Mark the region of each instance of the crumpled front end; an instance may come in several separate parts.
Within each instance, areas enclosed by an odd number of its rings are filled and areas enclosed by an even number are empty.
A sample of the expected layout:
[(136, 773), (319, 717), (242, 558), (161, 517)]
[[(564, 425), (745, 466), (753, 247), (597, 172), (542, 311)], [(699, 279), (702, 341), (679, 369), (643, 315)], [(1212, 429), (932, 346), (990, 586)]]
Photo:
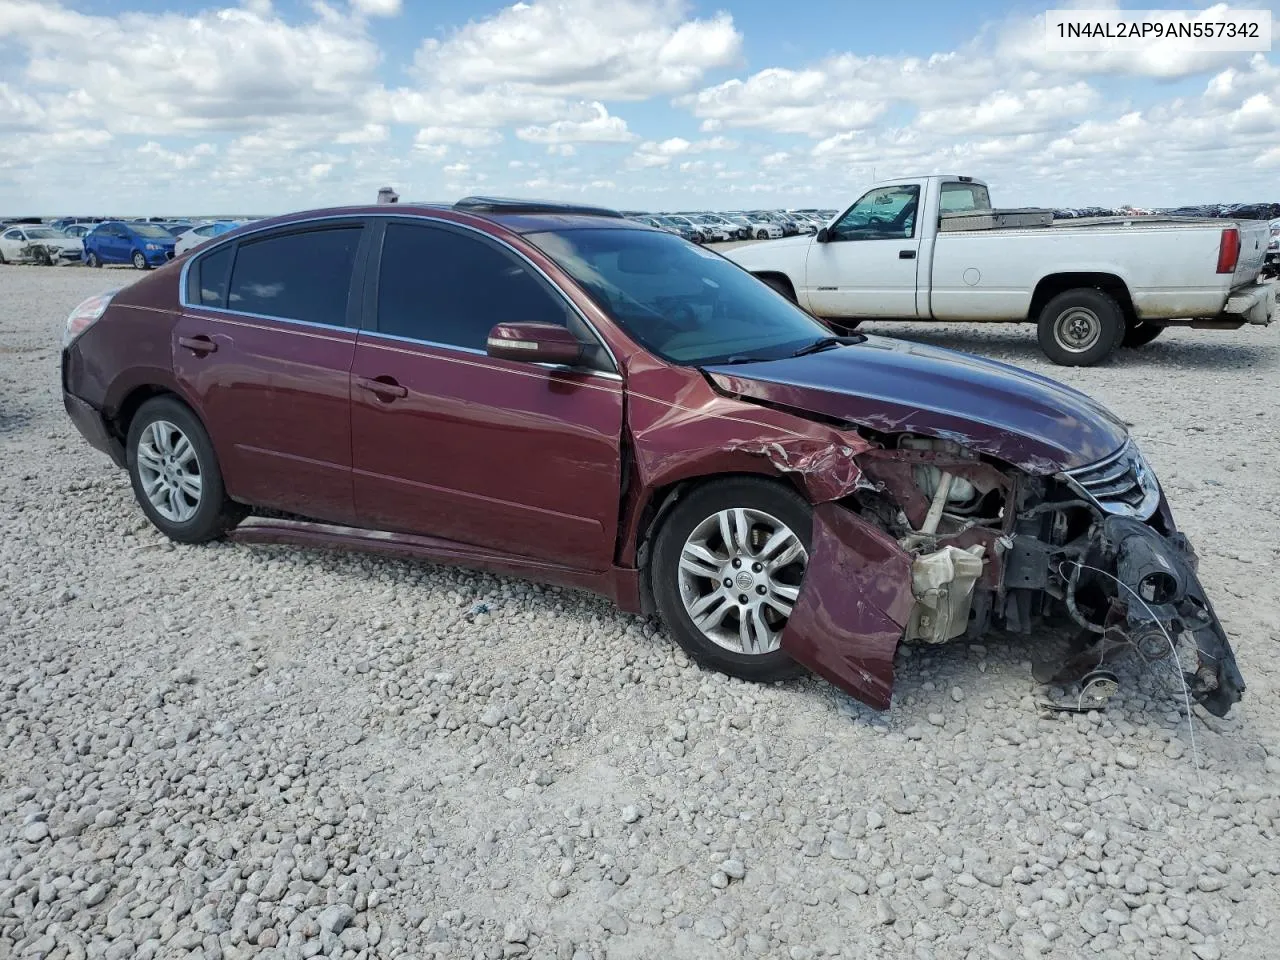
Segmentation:
[(1037, 673), (1037, 679), (1058, 684), (1080, 684), (1095, 693), (1115, 683), (1105, 664), (1129, 654), (1149, 663), (1175, 658), (1183, 669), (1189, 695), (1216, 716), (1224, 716), (1245, 690), (1229, 641), (1197, 576), (1195, 552), (1177, 530), (1153, 475), (1131, 442), (1101, 462), (1066, 474), (1036, 476), (971, 452), (957, 441), (901, 435), (858, 452), (854, 458), (863, 475), (856, 489), (815, 506), (811, 562), (781, 644), (794, 658), (875, 708), (886, 709), (891, 701), (894, 653), (900, 641), (938, 643), (964, 637), (975, 639), (993, 630), (1041, 640), (1055, 633), (1073, 636), (1066, 652)]
[[(1214, 715), (1223, 717), (1246, 690), (1230, 642), (1199, 580), (1196, 555), (1189, 541), (1180, 533), (1164, 536), (1147, 524), (1131, 517), (1108, 515), (1092, 527), (1076, 555), (1063, 554), (1058, 572), (1066, 579), (1064, 602), (1080, 630), (1071, 652), (1051, 679), (1057, 683), (1079, 683), (1114, 657), (1131, 653), (1150, 663), (1174, 658), (1182, 668), (1188, 694)], [(1178, 650), (1188, 640), (1192, 649), (1183, 651), (1195, 661), (1183, 664)]]

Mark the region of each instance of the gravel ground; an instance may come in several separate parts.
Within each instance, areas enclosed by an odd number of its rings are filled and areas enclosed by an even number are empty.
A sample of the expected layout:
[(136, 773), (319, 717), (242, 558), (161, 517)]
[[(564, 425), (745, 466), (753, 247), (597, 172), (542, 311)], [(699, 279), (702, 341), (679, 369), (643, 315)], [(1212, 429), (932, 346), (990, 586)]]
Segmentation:
[(1088, 390), (1132, 421), (1202, 559), (1202, 575), (1234, 640), (1249, 691), (1227, 720), (1184, 717), (1170, 663), (1158, 664), (1100, 713), (1042, 715), (1029, 671), (1031, 645), (1000, 640), (902, 652), (893, 712), (876, 715), (816, 679), (759, 687), (695, 669), (656, 627), (584, 595), (425, 564), (229, 544), (175, 548), (146, 523), (122, 475), (75, 434), (57, 399), (57, 340), (65, 315), (82, 297), (135, 277), (130, 272), (0, 266), (0, 957), (105, 958), (609, 957), (972, 958), (1118, 956), (1216, 959), (1273, 956), (1280, 910), (1280, 742), (1275, 711), (1280, 620), (1276, 331), (1175, 332), (1096, 369), (1053, 369), (1038, 353), (1030, 327), (902, 326), (876, 329), (1026, 364)]

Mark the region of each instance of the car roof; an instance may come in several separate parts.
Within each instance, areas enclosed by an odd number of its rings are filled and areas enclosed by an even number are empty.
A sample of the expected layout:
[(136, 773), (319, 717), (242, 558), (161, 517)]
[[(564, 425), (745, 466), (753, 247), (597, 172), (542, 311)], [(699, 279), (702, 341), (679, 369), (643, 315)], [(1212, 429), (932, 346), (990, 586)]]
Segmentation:
[(437, 202), (400, 202), (393, 204), (368, 204), (305, 210), (252, 221), (253, 231), (310, 220), (348, 216), (429, 216), (465, 224), (483, 221), (515, 234), (550, 232), (587, 228), (622, 229), (653, 231), (652, 227), (627, 218), (618, 212), (608, 208), (549, 201), (480, 197), (470, 197), (452, 204)]

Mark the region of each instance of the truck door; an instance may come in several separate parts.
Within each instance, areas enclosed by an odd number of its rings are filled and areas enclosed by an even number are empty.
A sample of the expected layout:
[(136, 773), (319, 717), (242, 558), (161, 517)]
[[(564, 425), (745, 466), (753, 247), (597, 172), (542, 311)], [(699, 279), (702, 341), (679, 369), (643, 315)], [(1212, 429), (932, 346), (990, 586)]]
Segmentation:
[(918, 182), (877, 187), (863, 195), (827, 231), (826, 241), (810, 244), (806, 267), (806, 285), (809, 308), (823, 317), (871, 318), (875, 317), (908, 318), (917, 317), (916, 294), (920, 241), (921, 186)]

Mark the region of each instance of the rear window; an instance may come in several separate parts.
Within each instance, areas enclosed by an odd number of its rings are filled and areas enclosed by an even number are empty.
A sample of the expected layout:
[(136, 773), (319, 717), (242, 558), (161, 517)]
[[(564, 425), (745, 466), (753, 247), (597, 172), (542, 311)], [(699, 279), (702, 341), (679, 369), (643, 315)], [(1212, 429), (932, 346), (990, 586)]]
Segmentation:
[(989, 194), (985, 186), (973, 183), (955, 182), (942, 183), (940, 198), (940, 212), (945, 213), (956, 213), (990, 209)]
[(236, 253), (226, 305), (229, 310), (337, 326), (346, 326), (348, 300), (356, 253), (362, 228), (356, 225), (299, 232), (240, 244)]
[(227, 276), (232, 254), (232, 246), (227, 246), (210, 253), (196, 261), (190, 272), (189, 300), (196, 304), (213, 307), (224, 307), (226, 303)]
[(135, 223), (130, 225), (130, 229), (140, 237), (158, 239), (171, 239), (171, 235), (168, 230), (158, 224), (146, 223)]

